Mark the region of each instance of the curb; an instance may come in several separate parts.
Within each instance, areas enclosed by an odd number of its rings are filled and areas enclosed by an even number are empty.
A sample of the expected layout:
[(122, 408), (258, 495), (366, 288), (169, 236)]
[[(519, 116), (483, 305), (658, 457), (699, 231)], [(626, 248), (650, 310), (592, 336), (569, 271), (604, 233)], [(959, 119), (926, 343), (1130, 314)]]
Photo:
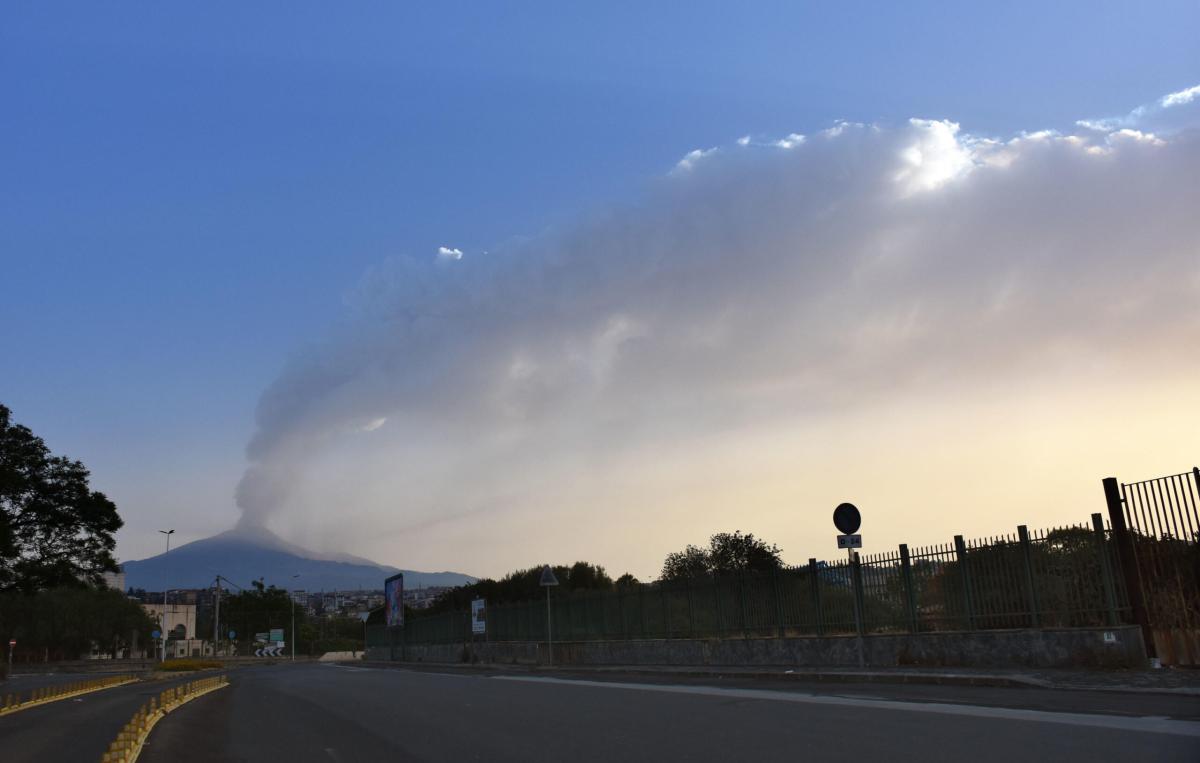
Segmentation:
[(146, 741), (156, 724), (167, 714), (190, 701), (211, 692), (228, 686), (228, 678), (223, 674), (164, 690), (157, 698), (153, 698), (139, 709), (117, 736), (101, 759), (102, 763), (134, 763), (140, 754)]
[(610, 674), (649, 676), (667, 678), (672, 676), (720, 679), (802, 681), (829, 683), (875, 683), (1046, 689), (1050, 690), (1172, 695), (1200, 697), (1200, 688), (1178, 687), (1149, 687), (1059, 683), (1028, 676), (1012, 676), (993, 674), (930, 673), (908, 673), (876, 671), (821, 671), (786, 669), (768, 670), (713, 670), (700, 667), (665, 670), (635, 666), (600, 667), (568, 666), (550, 669), (534, 665), (503, 665), (482, 663), (382, 662), (376, 660), (333, 663), (383, 668), (419, 670), (423, 667), (434, 669), (489, 670), (501, 672), (560, 673), (592, 676)]

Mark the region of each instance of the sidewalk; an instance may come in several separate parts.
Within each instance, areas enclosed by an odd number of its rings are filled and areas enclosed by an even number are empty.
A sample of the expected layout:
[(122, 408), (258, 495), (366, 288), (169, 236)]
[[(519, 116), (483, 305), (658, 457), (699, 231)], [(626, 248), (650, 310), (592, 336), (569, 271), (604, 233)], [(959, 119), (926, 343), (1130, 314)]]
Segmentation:
[(902, 683), (1040, 688), (1062, 690), (1168, 694), (1200, 697), (1200, 670), (1176, 669), (1143, 670), (989, 669), (954, 668), (824, 668), (765, 666), (615, 666), (567, 665), (551, 668), (533, 665), (362, 661), (341, 663), (386, 668), (478, 670), (505, 673), (529, 673), (591, 675), (633, 675), (667, 677), (707, 677), (722, 679), (794, 680), (808, 682)]

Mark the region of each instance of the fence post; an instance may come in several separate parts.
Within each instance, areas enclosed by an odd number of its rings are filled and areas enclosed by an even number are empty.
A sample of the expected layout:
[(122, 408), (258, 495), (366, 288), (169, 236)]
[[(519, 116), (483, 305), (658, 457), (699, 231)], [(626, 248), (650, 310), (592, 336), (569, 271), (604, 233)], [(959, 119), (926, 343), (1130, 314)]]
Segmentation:
[(820, 636), (823, 635), (823, 614), (820, 593), (820, 586), (818, 574), (817, 562), (815, 558), (810, 558), (808, 564), (811, 597), (816, 620), (815, 625), (816, 635)]
[(1153, 658), (1157, 657), (1156, 649), (1145, 600), (1133, 537), (1126, 524), (1120, 487), (1116, 478), (1109, 477), (1102, 480), (1113, 538), (1117, 547), (1119, 561), (1125, 582), (1134, 622), (1141, 627), (1147, 657)]
[(973, 602), (965, 542), (962, 535), (957, 535), (953, 538), (961, 574), (967, 630), (973, 630), (974, 626), (973, 609)]
[(666, 582), (660, 580), (659, 584), (660, 598), (660, 607), (662, 611), (663, 631), (662, 638), (670, 638), (671, 636), (669, 609), (666, 596)]
[(1116, 608), (1116, 601), (1115, 592), (1102, 517), (1099, 513), (1092, 513), (1091, 518), (1099, 555), (1105, 598), (1107, 618), (1107, 625), (1114, 626), (1118, 624)]
[(688, 608), (689, 630), (689, 638), (696, 638), (696, 628), (694, 607), (692, 585), (692, 579), (689, 574), (685, 579)]
[(778, 568), (772, 567), (772, 584), (774, 597), (775, 613), (777, 625), (777, 632), (780, 639), (784, 638), (784, 623), (779, 585), (779, 572)]
[(1031, 628), (1040, 628), (1040, 616), (1035, 584), (1031, 545), (1027, 525), (1019, 525), (1017, 529), (1025, 573), (1024, 578), (1027, 603), (1030, 611)]
[(725, 630), (724, 626), (723, 609), (721, 602), (719, 579), (714, 571), (712, 578), (712, 588), (714, 596), (714, 602), (717, 621), (717, 638), (723, 638)]
[(639, 583), (638, 594), (638, 600), (640, 620), (640, 635), (642, 639), (646, 639), (646, 615), (645, 596), (644, 592), (645, 584)]
[(864, 620), (865, 612), (861, 568), (861, 564), (858, 552), (851, 552), (851, 559), (850, 568), (852, 579), (857, 636), (865, 635), (866, 628)]
[(738, 575), (739, 593), (739, 597), (741, 616), (743, 634), (743, 638), (748, 638), (748, 621), (746, 604), (745, 585), (745, 571), (739, 571)]
[(905, 590), (910, 632), (915, 633), (919, 632), (919, 623), (909, 550), (907, 544), (899, 544), (899, 550), (900, 554), (903, 580)]
[(625, 592), (623, 588), (618, 588), (617, 595), (618, 618), (619, 624), (619, 632), (622, 638), (628, 638), (629, 632), (626, 623), (624, 602), (625, 596)]

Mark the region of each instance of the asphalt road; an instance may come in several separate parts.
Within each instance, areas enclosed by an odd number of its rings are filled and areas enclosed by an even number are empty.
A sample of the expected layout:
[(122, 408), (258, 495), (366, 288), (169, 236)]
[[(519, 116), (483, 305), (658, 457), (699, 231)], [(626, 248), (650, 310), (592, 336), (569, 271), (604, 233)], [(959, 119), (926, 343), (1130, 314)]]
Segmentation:
[(608, 676), (604, 681), (562, 676), (435, 672), (326, 665), (280, 666), (239, 670), (231, 676), (232, 686), (183, 706), (157, 726), (141, 759), (146, 763), (187, 763), (193, 761), (572, 761), (876, 760), (963, 761), (1200, 761), (1200, 704), (1196, 698), (1001, 688), (891, 685), (714, 684), (697, 681), (657, 683), (632, 677)]
[[(22, 763), (27, 760), (42, 763), (91, 763), (99, 760), (122, 727), (149, 698), (158, 695), (163, 689), (192, 677), (142, 682), (103, 690), (38, 706), (0, 717), (0, 760), (4, 763)], [(77, 675), (55, 674), (65, 680), (97, 677), (90, 673)]]

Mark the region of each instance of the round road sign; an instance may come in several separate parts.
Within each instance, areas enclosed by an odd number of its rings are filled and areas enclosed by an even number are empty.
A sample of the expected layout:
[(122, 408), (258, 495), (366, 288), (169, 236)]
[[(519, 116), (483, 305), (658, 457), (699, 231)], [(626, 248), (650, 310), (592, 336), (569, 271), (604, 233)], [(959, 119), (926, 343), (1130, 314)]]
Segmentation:
[(838, 530), (847, 535), (856, 533), (861, 524), (861, 516), (859, 510), (852, 503), (841, 503), (835, 510), (833, 516), (834, 523)]

